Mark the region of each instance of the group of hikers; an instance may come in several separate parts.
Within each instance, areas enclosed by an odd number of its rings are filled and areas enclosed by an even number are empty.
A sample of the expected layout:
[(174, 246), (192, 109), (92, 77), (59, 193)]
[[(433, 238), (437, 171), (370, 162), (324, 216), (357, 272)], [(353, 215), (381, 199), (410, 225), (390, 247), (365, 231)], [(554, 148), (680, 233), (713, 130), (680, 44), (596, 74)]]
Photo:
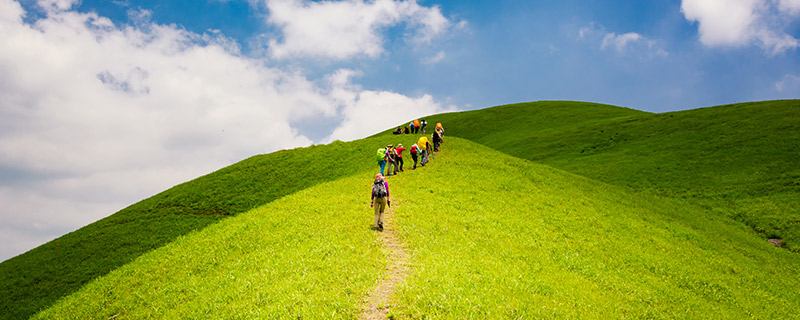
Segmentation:
[(405, 127), (400, 126), (392, 133), (396, 135), (401, 134), (418, 134), (421, 128), (422, 133), (426, 135), (426, 128), (427, 124), (426, 120), (422, 119), (423, 120), (415, 120), (410, 123), (409, 126)]
[[(372, 186), (370, 207), (374, 208), (375, 216), (374, 230), (383, 231), (383, 215), (387, 207), (391, 207), (388, 183), (385, 178), (399, 173), (404, 171), (403, 151), (408, 150), (414, 162), (413, 170), (417, 169), (418, 161), (420, 166), (424, 166), (430, 161), (434, 160), (434, 152), (438, 152), (443, 141), (444, 130), (441, 123), (437, 123), (435, 130), (429, 141), (426, 136), (422, 136), (410, 149), (406, 149), (402, 144), (398, 144), (396, 147), (390, 144), (377, 150), (376, 158), (380, 172), (376, 175)], [(426, 121), (424, 120), (413, 120), (403, 133), (417, 133), (421, 129), (425, 135)], [(392, 134), (399, 134), (403, 131), (399, 128)], [(388, 167), (388, 170), (384, 171)]]

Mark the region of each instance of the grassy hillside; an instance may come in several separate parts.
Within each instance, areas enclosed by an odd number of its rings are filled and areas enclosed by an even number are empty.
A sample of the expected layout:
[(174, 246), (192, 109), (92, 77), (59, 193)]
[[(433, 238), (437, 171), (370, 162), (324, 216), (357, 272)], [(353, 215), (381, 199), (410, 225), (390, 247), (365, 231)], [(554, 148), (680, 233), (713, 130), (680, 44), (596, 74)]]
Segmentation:
[(711, 211), (737, 218), (760, 232), (763, 236), (784, 238), (791, 250), (800, 251), (800, 165), (800, 99), (749, 103), (658, 114), (651, 114), (617, 107), (577, 102), (539, 102), (505, 106), (467, 112), (446, 114), (429, 117), (430, 122), (445, 122), (447, 135), (466, 138), (518, 157), (549, 165), (601, 181), (679, 198), (691, 198)]
[[(800, 305), (798, 255), (767, 245), (746, 226), (725, 217), (703, 218), (704, 209), (681, 200), (639, 193), (515, 158), (463, 139), (449, 138), (442, 152), (429, 167), (390, 178), (396, 220), (411, 259), (411, 273), (395, 295), (400, 307), (391, 311), (394, 317), (438, 319), (488, 318), (492, 319), (549, 317), (590, 318), (651, 317), (672, 318), (789, 318)], [(380, 247), (377, 233), (368, 229), (373, 218), (366, 199), (373, 172), (370, 167), (349, 177), (312, 187), (180, 238), (96, 280), (35, 317), (39, 319), (244, 318), (355, 319), (364, 296), (382, 275), (388, 257)]]
[(327, 145), (281, 151), (265, 155), (256, 156), (197, 179), (184, 183), (124, 209), (108, 217), (52, 241), (0, 264), (0, 319), (23, 319), (80, 288), (93, 279), (128, 263), (145, 253), (169, 243), (178, 237), (204, 228), (221, 220), (322, 182), (329, 181), (371, 168), (374, 138), (348, 143), (337, 142)]

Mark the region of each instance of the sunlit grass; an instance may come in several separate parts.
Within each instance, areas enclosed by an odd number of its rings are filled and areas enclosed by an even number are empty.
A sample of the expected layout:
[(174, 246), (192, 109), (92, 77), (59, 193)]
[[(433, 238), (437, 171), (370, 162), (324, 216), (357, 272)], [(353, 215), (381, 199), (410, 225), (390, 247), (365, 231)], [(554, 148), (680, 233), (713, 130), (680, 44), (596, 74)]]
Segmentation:
[(52, 308), (34, 317), (41, 319), (107, 319), (114, 316), (118, 319), (171, 318), (201, 318), (224, 319), (235, 318), (274, 319), (301, 318), (324, 319), (344, 319), (358, 316), (361, 300), (383, 275), (387, 257), (375, 232), (370, 229), (371, 211), (368, 205), (368, 191), (372, 181), (362, 175), (312, 187), (194, 233), (182, 237), (173, 243), (145, 255), (133, 262), (91, 283), (77, 293), (62, 300)]
[(800, 260), (795, 254), (770, 246), (742, 225), (726, 218), (710, 218), (705, 211), (688, 203), (624, 189), (534, 164), (451, 138), (435, 165), (396, 181), (396, 192), (404, 197), (396, 210), (403, 237), (407, 241), (415, 270), (399, 296), (405, 317), (443, 319), (616, 318), (783, 318), (792, 317), (800, 299), (797, 289)]

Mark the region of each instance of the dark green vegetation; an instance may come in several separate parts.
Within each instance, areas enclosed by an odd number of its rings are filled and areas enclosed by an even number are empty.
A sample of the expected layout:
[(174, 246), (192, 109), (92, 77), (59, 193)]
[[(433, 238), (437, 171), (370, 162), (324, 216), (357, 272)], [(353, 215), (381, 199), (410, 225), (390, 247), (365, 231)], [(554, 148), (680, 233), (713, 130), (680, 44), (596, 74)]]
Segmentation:
[(79, 289), (91, 280), (130, 262), (145, 253), (169, 243), (178, 237), (211, 225), (224, 218), (248, 210), (322, 182), (353, 175), (356, 171), (371, 168), (371, 163), (363, 162), (364, 154), (372, 153), (372, 140), (368, 139), (353, 143), (336, 142), (328, 145), (280, 151), (265, 155), (255, 156), (210, 174), (179, 185), (124, 209), (117, 213), (4, 262), (0, 264), (0, 319), (24, 319), (59, 299)]
[[(399, 224), (414, 266), (407, 284), (400, 284), (398, 315), (417, 318), (522, 317), (618, 318), (628, 316), (677, 318), (718, 317), (786, 318), (797, 306), (798, 253), (770, 246), (762, 237), (784, 237), (791, 251), (800, 251), (800, 167), (800, 101), (772, 101), (657, 114), (604, 105), (572, 102), (537, 102), (428, 117), (429, 123), (444, 122), (449, 140), (435, 165), (394, 178)], [(372, 219), (363, 199), (374, 168), (374, 149), (388, 143), (412, 144), (413, 137), (381, 134), (362, 140), (284, 151), (254, 157), (171, 189), (0, 265), (0, 319), (26, 318), (64, 298), (41, 318), (133, 318), (189, 315), (196, 318), (265, 317), (350, 318), (357, 314), (358, 300), (379, 277), (386, 256), (365, 254), (375, 249), (377, 239), (366, 229)], [(453, 137), (469, 139), (513, 156), (550, 166), (535, 165)], [(309, 192), (335, 201), (309, 203)], [(297, 220), (307, 213), (311, 220)]]
[(747, 103), (659, 114), (655, 114), (605, 105), (573, 102), (540, 102), (501, 106), (483, 110), (430, 116), (430, 122), (444, 122), (448, 135), (465, 138), (518, 157), (541, 163), (604, 182), (671, 197), (692, 199), (714, 215), (726, 215), (746, 223), (767, 238), (783, 238), (790, 250), (800, 253), (800, 140), (800, 100)]

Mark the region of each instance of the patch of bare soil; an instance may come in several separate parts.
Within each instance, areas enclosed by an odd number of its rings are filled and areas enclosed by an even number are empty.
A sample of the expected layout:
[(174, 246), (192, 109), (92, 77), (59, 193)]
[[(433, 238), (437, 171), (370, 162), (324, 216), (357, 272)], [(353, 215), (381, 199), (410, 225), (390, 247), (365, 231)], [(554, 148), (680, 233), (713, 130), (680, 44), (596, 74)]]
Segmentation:
[(768, 240), (772, 245), (779, 247), (783, 247), (785, 244), (782, 239), (778, 238), (772, 238)]

